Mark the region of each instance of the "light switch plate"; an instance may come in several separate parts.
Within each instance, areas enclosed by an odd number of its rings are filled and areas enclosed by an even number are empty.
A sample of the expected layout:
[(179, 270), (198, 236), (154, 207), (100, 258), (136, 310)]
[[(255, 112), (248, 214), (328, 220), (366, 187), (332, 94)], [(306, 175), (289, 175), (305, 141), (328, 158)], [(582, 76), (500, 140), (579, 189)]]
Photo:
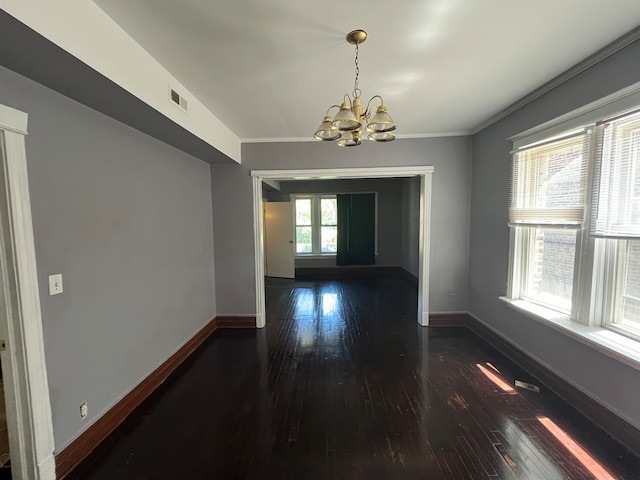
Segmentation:
[(62, 274), (55, 274), (49, 276), (49, 292), (50, 296), (63, 293), (63, 287)]

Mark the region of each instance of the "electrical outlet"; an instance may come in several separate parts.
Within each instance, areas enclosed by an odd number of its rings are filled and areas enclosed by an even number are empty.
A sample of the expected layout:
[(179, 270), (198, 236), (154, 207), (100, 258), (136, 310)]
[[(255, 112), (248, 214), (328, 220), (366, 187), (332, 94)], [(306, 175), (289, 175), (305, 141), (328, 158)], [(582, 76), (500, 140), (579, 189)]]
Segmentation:
[(80, 405), (80, 415), (82, 419), (86, 418), (86, 417), (88, 413), (88, 406), (87, 402), (85, 402)]
[(60, 294), (63, 292), (62, 274), (55, 274), (49, 276), (49, 292), (50, 296)]

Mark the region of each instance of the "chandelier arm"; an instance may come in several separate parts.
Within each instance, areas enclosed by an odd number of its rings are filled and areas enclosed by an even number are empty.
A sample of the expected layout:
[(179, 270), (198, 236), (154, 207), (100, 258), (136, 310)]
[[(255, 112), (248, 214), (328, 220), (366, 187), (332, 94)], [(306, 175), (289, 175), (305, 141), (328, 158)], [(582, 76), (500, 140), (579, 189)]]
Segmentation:
[(371, 112), (370, 109), (369, 110), (372, 101), (377, 98), (380, 100), (381, 106), (385, 104), (384, 103), (382, 97), (379, 95), (375, 95), (368, 101), (367, 106), (365, 110), (363, 115), (368, 119), (370, 115)]
[(331, 109), (336, 108), (340, 109), (340, 106), (338, 105), (333, 105), (331, 106), (327, 109), (326, 116), (329, 116), (329, 113)]

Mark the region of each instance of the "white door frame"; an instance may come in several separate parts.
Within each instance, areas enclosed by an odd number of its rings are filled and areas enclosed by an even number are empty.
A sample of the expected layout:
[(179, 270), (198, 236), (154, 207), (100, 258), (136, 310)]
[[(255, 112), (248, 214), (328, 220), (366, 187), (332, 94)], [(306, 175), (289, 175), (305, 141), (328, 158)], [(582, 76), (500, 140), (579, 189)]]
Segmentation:
[(27, 133), (27, 114), (6, 106), (0, 105), (0, 202), (0, 273), (2, 280), (0, 291), (0, 340), (4, 340), (6, 349), (0, 353), (5, 384), (5, 394), (13, 478), (45, 480), (55, 480), (55, 468), (53, 426), (45, 359), (41, 312), (33, 233), (24, 138)]
[(420, 176), (420, 215), (419, 256), (418, 323), (423, 326), (429, 326), (429, 264), (430, 242), (431, 212), (431, 198), (433, 166), (422, 166), (420, 167), (373, 167), (329, 169), (283, 170), (252, 170), (253, 188), (254, 251), (256, 303), (256, 325), (259, 329), (265, 326), (266, 316), (264, 282), (264, 260), (263, 215), (262, 182), (270, 180), (280, 180), (366, 178), (409, 177)]

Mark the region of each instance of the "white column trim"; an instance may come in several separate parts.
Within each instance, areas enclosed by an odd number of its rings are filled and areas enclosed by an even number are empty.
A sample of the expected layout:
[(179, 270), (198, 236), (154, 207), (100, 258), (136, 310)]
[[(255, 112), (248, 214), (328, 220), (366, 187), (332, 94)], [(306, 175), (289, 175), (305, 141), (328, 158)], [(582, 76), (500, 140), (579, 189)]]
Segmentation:
[(420, 221), (419, 244), (419, 277), (418, 288), (421, 293), (419, 296), (418, 313), (418, 323), (423, 326), (429, 326), (429, 279), (430, 257), (431, 221), (431, 203), (432, 173), (428, 173), (420, 176)]
[(256, 306), (256, 328), (262, 328), (265, 326), (266, 314), (265, 314), (264, 269), (264, 234), (263, 219), (264, 215), (262, 197), (262, 180), (257, 177), (252, 177), (253, 187), (253, 207), (254, 229), (254, 251)]
[(423, 326), (428, 326), (429, 320), (429, 272), (431, 213), (431, 198), (433, 166), (410, 166), (408, 167), (372, 167), (329, 169), (281, 170), (251, 170), (253, 184), (254, 251), (256, 302), (256, 323), (261, 329), (266, 323), (264, 283), (264, 261), (262, 193), (262, 180), (283, 180), (361, 178), (410, 177), (420, 176), (420, 219), (419, 264), (418, 317), (418, 323)]
[(27, 125), (27, 114), (5, 106), (0, 106), (0, 143), (2, 168), (0, 172), (0, 193), (2, 197), (0, 217), (0, 248), (2, 284), (0, 291), (0, 307), (8, 320), (0, 322), (0, 334), (6, 342), (6, 350), (1, 353), (6, 390), (7, 412), (13, 475), (17, 478), (44, 480), (55, 480), (54, 440), (51, 408), (46, 367), (38, 282), (31, 212), (24, 137)]

